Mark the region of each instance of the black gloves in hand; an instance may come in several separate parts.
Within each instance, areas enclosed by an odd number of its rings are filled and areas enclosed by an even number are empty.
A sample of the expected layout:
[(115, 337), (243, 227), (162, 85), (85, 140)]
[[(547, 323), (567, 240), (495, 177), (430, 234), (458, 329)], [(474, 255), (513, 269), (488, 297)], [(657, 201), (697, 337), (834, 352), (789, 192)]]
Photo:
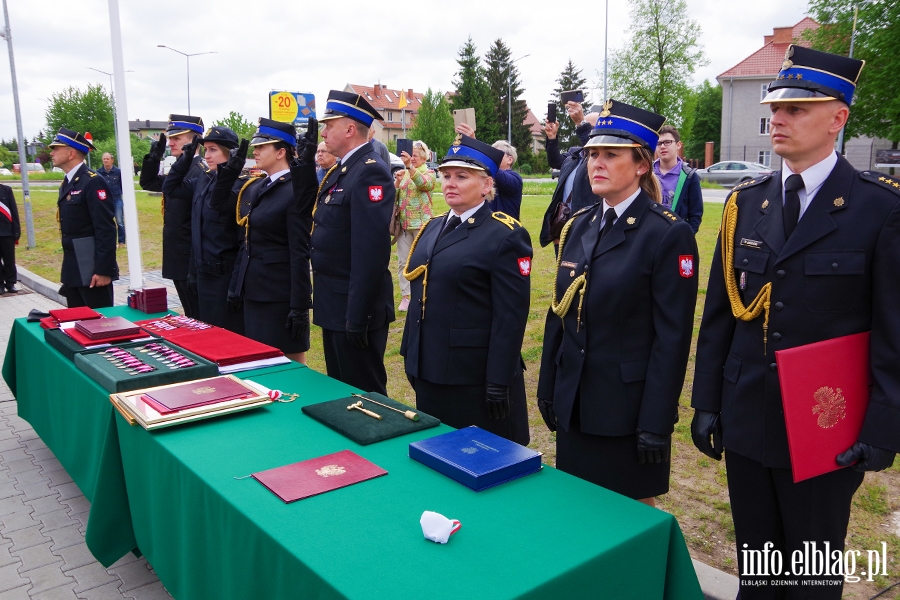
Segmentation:
[(297, 141), (297, 160), (299, 164), (312, 164), (315, 159), (315, 154), (317, 149), (318, 131), (318, 124), (316, 118), (309, 118), (307, 130), (303, 135), (298, 136)]
[[(700, 410), (695, 410), (691, 426), (692, 437), (694, 446), (704, 454), (716, 460), (721, 460), (723, 448), (722, 441), (722, 430), (720, 420), (720, 413)], [(712, 443), (709, 442), (712, 437)]]
[(191, 161), (195, 155), (200, 145), (200, 136), (195, 135), (191, 142), (182, 146), (182, 156), (186, 155), (188, 156), (187, 160)]
[(308, 336), (309, 328), (309, 310), (290, 309), (285, 325), (285, 329), (291, 329), (291, 339), (297, 340)]
[(544, 399), (538, 398), (537, 402), (539, 410), (544, 421), (550, 431), (553, 432), (557, 430), (557, 421), (554, 409), (553, 408), (553, 401)]
[(364, 349), (368, 347), (367, 330), (367, 325), (360, 325), (347, 321), (346, 324), (346, 334), (351, 343), (358, 349)]
[(160, 132), (158, 141), (152, 143), (148, 155), (152, 160), (159, 161), (163, 158), (166, 148), (166, 133)]
[(668, 462), (670, 458), (671, 435), (662, 435), (637, 429), (637, 447), (639, 464), (656, 463)]
[(890, 467), (893, 463), (895, 456), (895, 452), (872, 446), (862, 442), (856, 442), (851, 448), (837, 456), (836, 461), (839, 466), (844, 467), (852, 465), (855, 470), (860, 471), (881, 471)]
[(239, 148), (233, 151), (232, 155), (227, 162), (227, 167), (235, 170), (239, 172), (243, 169), (245, 164), (249, 146), (249, 141), (243, 138), (242, 139)]
[(509, 386), (494, 384), (488, 382), (486, 385), (486, 393), (485, 400), (489, 415), (493, 419), (500, 419), (506, 417), (509, 413)]
[(232, 312), (236, 312), (242, 310), (243, 303), (242, 296), (229, 291), (226, 302), (226, 307), (228, 311)]

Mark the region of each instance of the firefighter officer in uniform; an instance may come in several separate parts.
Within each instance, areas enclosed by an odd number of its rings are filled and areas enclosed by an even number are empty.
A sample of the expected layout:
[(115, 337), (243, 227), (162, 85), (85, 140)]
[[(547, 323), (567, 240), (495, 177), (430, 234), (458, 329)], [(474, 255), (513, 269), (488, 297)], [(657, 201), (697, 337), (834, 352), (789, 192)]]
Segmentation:
[[(85, 156), (95, 147), (81, 134), (62, 127), (50, 144), (52, 164), (67, 173), (59, 190), (58, 215), (64, 255), (62, 265), (60, 294), (67, 298), (67, 307), (86, 306), (96, 308), (113, 306), (113, 280), (118, 279), (118, 269), (116, 261), (116, 229), (113, 199), (104, 178), (88, 168), (84, 162)], [(90, 251), (90, 244), (85, 243), (85, 238), (93, 238), (93, 257), (83, 254)], [(91, 273), (81, 273), (82, 268), (89, 268)]]
[[(866, 472), (889, 468), (900, 445), (900, 375), (897, 346), (900, 335), (900, 313), (895, 306), (900, 293), (900, 182), (876, 172), (858, 171), (833, 150), (836, 138), (846, 122), (863, 61), (791, 45), (780, 72), (763, 101), (771, 107), (770, 136), (774, 151), (783, 158), (783, 170), (736, 187), (726, 204), (720, 238), (712, 263), (698, 342), (692, 397), (694, 443), (702, 452), (718, 460), (724, 450), (740, 571), (747, 572), (744, 557), (769, 545), (787, 561), (794, 551), (814, 542), (821, 551), (828, 542), (832, 551), (843, 551), (852, 498)], [(870, 399), (859, 439), (836, 458), (836, 466), (851, 466), (794, 483), (775, 352), (870, 330)], [(741, 598), (841, 598), (843, 577), (799, 577), (786, 568), (801, 584), (797, 587), (776, 586), (770, 577), (741, 577)], [(803, 579), (830, 580), (830, 585), (805, 586)]]
[(320, 120), (325, 123), (322, 135), (328, 151), (339, 159), (322, 180), (314, 209), (310, 253), (313, 272), (313, 322), (322, 327), (324, 352), (328, 375), (363, 390), (386, 394), (387, 377), (384, 362), (389, 324), (394, 320), (393, 289), (390, 271), (391, 245), (389, 227), (395, 200), (395, 187), (388, 167), (366, 139), (373, 121), (382, 119), (378, 112), (358, 94), (332, 90), (329, 94), (324, 115)]

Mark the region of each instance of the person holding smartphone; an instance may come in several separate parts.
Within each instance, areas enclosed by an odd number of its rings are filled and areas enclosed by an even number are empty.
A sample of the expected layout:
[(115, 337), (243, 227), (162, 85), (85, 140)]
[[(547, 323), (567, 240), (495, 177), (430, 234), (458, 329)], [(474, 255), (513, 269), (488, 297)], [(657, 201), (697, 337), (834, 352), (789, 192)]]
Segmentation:
[(539, 410), (550, 431), (557, 431), (557, 468), (652, 506), (656, 496), (668, 492), (671, 440), (689, 355), (697, 290), (697, 247), (691, 227), (660, 204), (660, 186), (652, 171), (653, 152), (665, 117), (613, 100), (607, 102), (585, 148), (589, 152), (587, 171), (594, 193), (605, 200), (571, 216), (561, 234), (552, 303), (547, 315), (537, 396)]
[(410, 299), (410, 284), (403, 276), (412, 242), (421, 227), (425, 225), (433, 216), (432, 193), (436, 184), (436, 175), (426, 165), (430, 152), (425, 142), (417, 140), (412, 142), (412, 154), (402, 151), (400, 157), (406, 167), (405, 170), (398, 171), (396, 185), (397, 192), (395, 200), (400, 212), (399, 217), (401, 223), (402, 231), (397, 239), (398, 274), (401, 291), (401, 301), (397, 311), (404, 312), (408, 310)]

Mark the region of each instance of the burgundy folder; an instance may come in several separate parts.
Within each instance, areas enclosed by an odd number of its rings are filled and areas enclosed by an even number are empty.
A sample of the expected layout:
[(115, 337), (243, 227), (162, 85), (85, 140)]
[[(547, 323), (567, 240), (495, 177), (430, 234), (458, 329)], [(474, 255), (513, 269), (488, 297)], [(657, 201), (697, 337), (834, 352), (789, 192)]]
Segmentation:
[(286, 503), (292, 502), (385, 475), (387, 471), (348, 450), (335, 453), (252, 474), (253, 477)]
[(776, 356), (794, 483), (839, 469), (835, 458), (856, 442), (862, 427), (869, 400), (870, 367), (869, 362), (869, 331), (775, 352)]
[(136, 334), (140, 332), (140, 328), (133, 323), (121, 317), (110, 317), (80, 321), (76, 322), (75, 327), (78, 331), (85, 335), (92, 340), (103, 340), (110, 338)]
[(224, 376), (206, 380), (185, 383), (154, 391), (144, 396), (146, 402), (146, 397), (153, 401), (152, 406), (156, 403), (163, 406), (171, 412), (194, 407), (259, 395), (230, 378)]

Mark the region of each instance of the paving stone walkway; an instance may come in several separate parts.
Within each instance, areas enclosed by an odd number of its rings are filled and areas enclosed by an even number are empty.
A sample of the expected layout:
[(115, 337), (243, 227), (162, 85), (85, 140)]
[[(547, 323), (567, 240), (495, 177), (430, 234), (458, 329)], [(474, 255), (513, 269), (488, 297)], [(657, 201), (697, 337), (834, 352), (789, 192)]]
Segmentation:
[[(58, 461), (29, 424), (17, 416), (17, 404), (5, 382), (0, 379), (0, 600), (45, 600), (68, 599), (100, 600), (126, 598), (140, 600), (151, 600), (171, 598), (147, 561), (129, 554), (107, 569), (95, 560), (86, 546), (84, 537), (90, 505)], [(0, 296), (0, 365), (3, 359), (13, 320), (27, 315), (32, 308), (48, 311), (61, 305), (25, 288), (20, 294)]]

